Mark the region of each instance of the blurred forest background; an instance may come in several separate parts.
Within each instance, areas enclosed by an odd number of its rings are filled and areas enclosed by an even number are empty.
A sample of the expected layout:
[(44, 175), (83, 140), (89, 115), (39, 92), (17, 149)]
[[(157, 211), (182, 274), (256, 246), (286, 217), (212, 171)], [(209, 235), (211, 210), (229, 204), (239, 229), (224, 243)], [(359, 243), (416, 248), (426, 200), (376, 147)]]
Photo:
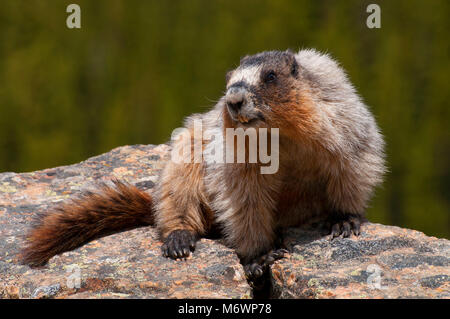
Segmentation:
[[(223, 94), (226, 71), (238, 65), (240, 56), (265, 50), (312, 47), (329, 53), (340, 61), (358, 90), (373, 112), (386, 138), (389, 172), (383, 186), (379, 188), (367, 214), (371, 221), (418, 229), (430, 235), (450, 238), (450, 113), (449, 100), (450, 61), (449, 56), (450, 1), (377, 0), (365, 1), (279, 1), (188, 0), (184, 1), (103, 0), (88, 1), (79, 0), (1, 0), (0, 8), (0, 171), (25, 172), (78, 162), (121, 145), (134, 144), (158, 144), (168, 140), (173, 129), (180, 126), (184, 117), (194, 112), (204, 112)], [(81, 6), (81, 29), (67, 29), (66, 24), (66, 6), (75, 2)], [(368, 29), (366, 8), (372, 2), (381, 6), (381, 29)]]

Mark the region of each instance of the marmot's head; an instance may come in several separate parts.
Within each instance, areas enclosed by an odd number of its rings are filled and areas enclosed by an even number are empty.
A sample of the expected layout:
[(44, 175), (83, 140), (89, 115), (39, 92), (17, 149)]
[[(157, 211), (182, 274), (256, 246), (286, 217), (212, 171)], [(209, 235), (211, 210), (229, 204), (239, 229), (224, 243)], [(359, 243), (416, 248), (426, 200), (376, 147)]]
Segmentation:
[(289, 51), (269, 51), (242, 58), (239, 67), (227, 73), (226, 80), (227, 84), (224, 99), (226, 109), (233, 126), (242, 127), (286, 127), (285, 119), (289, 120), (292, 114), (297, 118), (300, 112), (299, 105), (302, 101), (302, 89), (299, 65), (294, 54)]

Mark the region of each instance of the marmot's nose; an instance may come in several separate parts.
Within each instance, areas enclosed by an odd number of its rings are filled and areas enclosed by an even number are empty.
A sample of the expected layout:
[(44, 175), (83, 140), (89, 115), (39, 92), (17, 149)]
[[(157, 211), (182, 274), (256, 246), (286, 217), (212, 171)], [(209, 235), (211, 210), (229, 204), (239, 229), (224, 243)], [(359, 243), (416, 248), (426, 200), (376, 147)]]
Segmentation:
[(231, 109), (236, 112), (240, 110), (245, 103), (246, 101), (246, 93), (244, 88), (240, 87), (230, 87), (226, 95), (226, 100), (227, 106)]

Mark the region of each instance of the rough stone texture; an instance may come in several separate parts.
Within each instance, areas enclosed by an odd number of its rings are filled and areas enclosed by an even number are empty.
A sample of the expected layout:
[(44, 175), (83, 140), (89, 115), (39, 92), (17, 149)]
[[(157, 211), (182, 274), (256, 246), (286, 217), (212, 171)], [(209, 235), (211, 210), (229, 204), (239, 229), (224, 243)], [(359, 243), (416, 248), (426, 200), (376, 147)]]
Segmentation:
[[(217, 241), (202, 239), (193, 255), (185, 261), (174, 261), (161, 257), (160, 250), (161, 245), (154, 230), (150, 227), (136, 229), (102, 238), (77, 249), (52, 258), (46, 267), (33, 269), (18, 263), (17, 254), (23, 244), (23, 236), (32, 223), (34, 216), (83, 189), (95, 189), (96, 181), (107, 181), (114, 177), (130, 182), (145, 190), (151, 190), (164, 161), (168, 159), (169, 146), (136, 145), (121, 147), (78, 164), (30, 173), (0, 173), (0, 298), (250, 298), (252, 294), (235, 253)], [(448, 240), (429, 237), (416, 231), (375, 224), (365, 224), (360, 238), (336, 239), (332, 241), (313, 230), (303, 229), (290, 229), (285, 231), (284, 242), (292, 253), (272, 267), (272, 296), (283, 298), (450, 298), (450, 244)], [(80, 273), (80, 288), (71, 288)], [(381, 286), (377, 287), (377, 277)]]
[(313, 230), (303, 229), (289, 229), (284, 232), (284, 243), (291, 252), (287, 258), (276, 262), (272, 269), (272, 283), (275, 297), (284, 298), (450, 298), (450, 241), (426, 236), (418, 231), (370, 223), (363, 225), (360, 237), (330, 239)]
[[(163, 161), (167, 159), (169, 149), (166, 145), (154, 146), (137, 145), (118, 148), (106, 154), (92, 158), (79, 164), (23, 174), (7, 173), (0, 174), (0, 298), (251, 298), (251, 290), (245, 278), (242, 267), (234, 252), (216, 241), (203, 239), (198, 243), (196, 253), (185, 261), (175, 261), (162, 257), (160, 250), (161, 244), (154, 229), (150, 227), (140, 228), (101, 238), (75, 250), (52, 258), (47, 266), (39, 269), (34, 269), (18, 264), (17, 255), (24, 241), (23, 236), (33, 221), (34, 215), (41, 212), (85, 188), (95, 189), (95, 181), (106, 181), (114, 177), (126, 180), (143, 189), (152, 189)], [(80, 288), (72, 287), (77, 284), (77, 274), (81, 275)]]

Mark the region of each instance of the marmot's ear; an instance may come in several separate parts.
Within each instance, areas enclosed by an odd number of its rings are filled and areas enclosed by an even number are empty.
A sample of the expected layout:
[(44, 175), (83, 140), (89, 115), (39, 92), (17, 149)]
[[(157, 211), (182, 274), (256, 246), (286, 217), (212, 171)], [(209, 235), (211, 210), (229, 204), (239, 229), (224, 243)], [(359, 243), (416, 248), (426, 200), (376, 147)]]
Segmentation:
[(295, 53), (290, 49), (287, 49), (285, 52), (288, 54), (290, 67), (291, 67), (291, 75), (295, 77), (297, 77), (298, 73), (298, 70), (299, 66), (297, 62), (295, 57)]

